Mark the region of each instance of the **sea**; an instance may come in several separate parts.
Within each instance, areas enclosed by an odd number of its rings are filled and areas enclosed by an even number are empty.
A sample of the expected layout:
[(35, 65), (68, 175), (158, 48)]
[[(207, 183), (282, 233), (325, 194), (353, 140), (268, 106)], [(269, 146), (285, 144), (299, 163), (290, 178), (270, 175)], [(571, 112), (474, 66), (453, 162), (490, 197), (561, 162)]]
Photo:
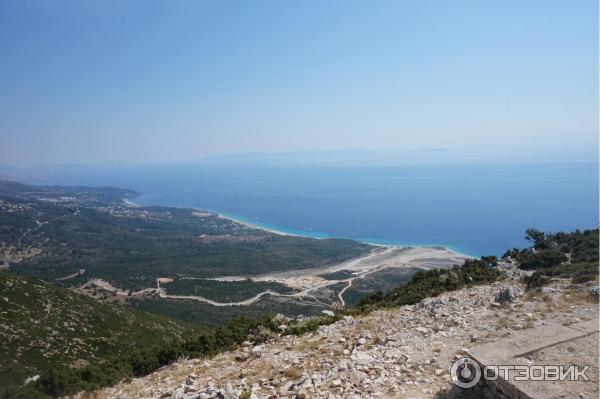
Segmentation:
[(51, 184), (114, 186), (138, 190), (142, 195), (131, 200), (139, 204), (190, 207), (212, 211), (259, 226), (283, 232), (318, 238), (345, 238), (375, 243), (409, 246), (444, 246), (472, 256), (502, 255), (507, 248), (528, 246), (524, 238), (526, 229), (532, 227), (545, 231), (568, 231), (579, 229), (597, 228), (599, 223), (598, 198), (599, 185), (598, 162), (493, 164), (474, 164), (371, 166), (287, 166), (226, 163), (187, 163), (168, 165), (74, 168), (62, 170), (46, 177), (44, 183)]

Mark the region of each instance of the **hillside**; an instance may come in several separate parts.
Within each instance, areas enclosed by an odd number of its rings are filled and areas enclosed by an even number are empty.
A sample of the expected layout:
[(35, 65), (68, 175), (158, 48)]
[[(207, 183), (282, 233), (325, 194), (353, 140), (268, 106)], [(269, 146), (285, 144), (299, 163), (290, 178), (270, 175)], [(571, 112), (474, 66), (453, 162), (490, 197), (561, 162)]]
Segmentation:
[[(27, 398), (37, 394), (59, 396), (111, 385), (128, 378), (144, 376), (183, 357), (207, 358), (239, 347), (244, 341), (265, 342), (280, 334), (299, 335), (316, 330), (320, 325), (340, 321), (342, 315), (359, 317), (390, 308), (415, 305), (427, 299), (476, 285), (489, 284), (504, 277), (500, 269), (508, 267), (511, 284), (534, 293), (560, 282), (582, 288), (596, 283), (598, 272), (598, 229), (565, 233), (544, 233), (531, 229), (526, 233), (533, 247), (509, 250), (501, 261), (492, 256), (473, 259), (442, 247), (377, 247), (349, 240), (329, 239), (324, 240), (276, 234), (249, 226), (210, 212), (182, 208), (138, 207), (125, 200), (136, 192), (112, 188), (60, 187), (36, 187), (0, 181), (0, 337), (3, 342), (0, 365), (0, 385), (3, 390), (20, 385), (26, 378), (41, 374), (39, 380), (22, 388), (20, 397)], [(401, 318), (398, 323), (421, 329), (420, 320)], [(377, 319), (387, 330), (398, 328)], [(412, 344), (403, 349), (411, 351), (418, 347)], [(345, 350), (332, 346), (333, 354)]]
[(33, 278), (29, 278), (6, 272), (0, 272), (0, 367), (0, 393), (10, 387), (22, 384), (25, 378), (32, 377), (51, 368), (61, 369), (84, 366), (89, 363), (101, 364), (102, 360), (129, 353), (132, 348), (161, 345), (186, 336), (198, 330), (182, 323), (119, 305), (102, 303), (74, 292)]
[(121, 204), (124, 198), (133, 198), (139, 196), (138, 192), (131, 190), (112, 187), (94, 187), (72, 186), (35, 186), (7, 180), (0, 179), (0, 197), (8, 197), (19, 198), (25, 200), (38, 200), (50, 202), (83, 206), (99, 206), (111, 204)]
[[(510, 250), (502, 261), (492, 257), (465, 260), (462, 266), (417, 271), (402, 285), (389, 291), (375, 293), (360, 300), (358, 305), (316, 318), (291, 318), (280, 315), (274, 318), (237, 319), (225, 326), (190, 334), (185, 326), (174, 329), (163, 341), (151, 342), (156, 332), (172, 326), (165, 321), (116, 306), (99, 303), (58, 287), (8, 274), (7, 290), (14, 293), (5, 300), (6, 314), (5, 330), (26, 332), (4, 357), (21, 359), (23, 352), (39, 353), (39, 344), (62, 345), (60, 353), (53, 351), (54, 371), (48, 361), (43, 365), (40, 380), (25, 387), (21, 397), (38, 394), (63, 395), (110, 385), (132, 376), (142, 377), (181, 358), (200, 358), (134, 381), (135, 386), (124, 382), (116, 388), (102, 391), (110, 397), (161, 397), (186, 393), (185, 397), (212, 397), (220, 392), (227, 397), (237, 397), (236, 389), (267, 394), (265, 389), (283, 396), (302, 397), (301, 392), (313, 390), (322, 397), (326, 392), (354, 393), (361, 397), (371, 388), (326, 372), (342, 355), (349, 370), (357, 370), (370, 375), (373, 368), (396, 373), (395, 381), (404, 381), (399, 397), (421, 384), (436, 383), (420, 390), (442, 389), (447, 380), (440, 365), (440, 351), (451, 357), (454, 349), (469, 342), (487, 342), (510, 336), (512, 332), (547, 325), (564, 325), (597, 318), (597, 310), (589, 305), (597, 300), (596, 273), (583, 281), (570, 262), (550, 263), (535, 272), (527, 270), (528, 264), (515, 261)], [(597, 243), (593, 238), (599, 233), (595, 230), (569, 233), (545, 234), (564, 256), (576, 260), (581, 252), (589, 260), (598, 259)], [(562, 269), (561, 275), (544, 276), (543, 287), (532, 287), (527, 284), (536, 272), (554, 269)], [(274, 346), (273, 358), (261, 358), (261, 368), (251, 360), (265, 353), (264, 342)], [(119, 341), (102, 341), (102, 346), (87, 331), (109, 333)], [(398, 374), (398, 360), (386, 355), (399, 349), (403, 352), (405, 369)], [(129, 324), (128, 319), (151, 335), (139, 335), (134, 327), (119, 337), (121, 329)], [(240, 382), (231, 381), (233, 370), (239, 374), (240, 366), (243, 374), (259, 381), (250, 385), (244, 376)], [(437, 341), (422, 340), (434, 334), (450, 345), (449, 349), (434, 347)], [(92, 351), (80, 348), (80, 335), (94, 343)], [(544, 253), (533, 248), (517, 251), (544, 259)], [(53, 305), (43, 301), (56, 296), (61, 310), (52, 312)], [(415, 365), (410, 359), (430, 355), (429, 363)], [(346, 270), (326, 274), (327, 278), (349, 277)], [(337, 343), (329, 341), (327, 337), (340, 331), (346, 331)], [(82, 327), (75, 323), (73, 314), (90, 315), (91, 319), (77, 316), (77, 321), (90, 322)], [(38, 323), (52, 315), (49, 332)], [(281, 356), (281, 345), (288, 351), (297, 352), (297, 357)], [(192, 371), (181, 385), (178, 381), (185, 375), (178, 367)], [(283, 376), (265, 376), (270, 369), (278, 369)], [(31, 306), (36, 310), (35, 316), (21, 317)], [(393, 339), (380, 337), (390, 331), (398, 331)], [(215, 359), (226, 359), (225, 363), (213, 362), (210, 358), (223, 352)], [(75, 305), (63, 300), (64, 296), (76, 298)], [(425, 308), (429, 317), (414, 314)], [(21, 366), (19, 379), (29, 375)], [(364, 320), (357, 331), (355, 319)], [(215, 375), (230, 379), (215, 382)], [(246, 345), (247, 340), (255, 343), (254, 350)], [(346, 377), (351, 380), (359, 374), (355, 373)], [(42, 363), (33, 356), (34, 365)], [(514, 302), (508, 308), (501, 303)], [(15, 366), (6, 373), (15, 374)], [(366, 344), (373, 338), (373, 348)], [(88, 307), (81, 311), (81, 302)], [(35, 295), (29, 294), (31, 284)], [(385, 386), (387, 379), (378, 380)], [(119, 308), (123, 313), (112, 314)], [(238, 349), (242, 343), (247, 349)]]
[[(590, 286), (570, 284), (564, 279), (555, 280), (543, 291), (526, 292), (526, 286), (520, 282), (521, 273), (508, 262), (500, 266), (511, 278), (485, 285), (467, 287), (399, 307), (378, 309), (368, 314), (348, 315), (336, 322), (300, 336), (287, 335), (272, 338), (265, 343), (250, 343), (210, 358), (185, 359), (149, 375), (94, 392), (97, 399), (212, 398), (300, 399), (371, 398), (506, 398), (511, 397), (546, 398), (575, 397), (589, 399), (598, 397), (598, 299), (589, 295)], [(530, 354), (500, 364), (581, 364), (589, 365), (589, 381), (559, 382), (540, 381), (531, 386), (516, 386), (528, 392), (528, 396), (486, 395), (481, 385), (463, 395), (452, 386), (450, 367), (457, 359), (484, 347), (486, 355), (493, 348), (518, 347), (524, 353), (544, 335), (552, 341), (553, 331), (565, 331), (570, 333), (568, 342), (555, 342), (556, 350), (539, 343)], [(593, 326), (590, 331), (578, 331), (580, 325)]]
[(275, 234), (239, 223), (214, 213), (181, 208), (134, 206), (124, 199), (138, 194), (132, 191), (113, 188), (63, 187), (35, 187), (12, 182), (0, 181), (0, 269), (6, 269), (72, 288), (102, 300), (128, 302), (137, 307), (180, 317), (203, 325), (221, 324), (240, 314), (259, 314), (273, 311), (287, 313), (292, 310), (296, 314), (312, 314), (319, 312), (324, 306), (311, 299), (273, 300), (267, 296), (251, 310), (247, 306), (233, 308), (225, 313), (207, 304), (199, 314), (196, 304), (188, 300), (158, 298), (157, 279), (175, 280), (170, 294), (202, 294), (214, 298), (240, 298), (241, 293), (253, 294), (268, 289), (284, 294), (290, 291), (290, 287), (245, 279), (235, 283), (206, 280), (222, 276), (254, 276), (267, 273), (323, 267), (336, 264), (368, 254), (376, 248), (360, 242), (338, 239), (316, 239)]

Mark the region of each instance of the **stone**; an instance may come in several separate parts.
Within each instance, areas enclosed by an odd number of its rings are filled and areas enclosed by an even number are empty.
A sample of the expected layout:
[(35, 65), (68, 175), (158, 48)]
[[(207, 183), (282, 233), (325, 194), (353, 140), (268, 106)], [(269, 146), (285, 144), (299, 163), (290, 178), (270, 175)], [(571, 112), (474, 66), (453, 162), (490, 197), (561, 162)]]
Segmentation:
[(256, 357), (260, 357), (263, 351), (264, 347), (263, 345), (257, 345), (259, 346), (254, 346), (251, 350), (251, 354)]
[(187, 393), (191, 393), (196, 392), (196, 389), (188, 384), (184, 388), (184, 392)]
[(30, 377), (29, 377), (25, 379), (24, 384), (28, 384), (32, 382), (36, 382), (40, 377), (40, 375), (35, 375)]
[(306, 389), (302, 388), (300, 388), (296, 393), (296, 399), (305, 399), (307, 397), (307, 393)]
[(424, 334), (429, 334), (430, 332), (431, 331), (427, 328), (419, 326), (415, 328), (416, 331), (421, 333)]
[[(168, 389), (179, 389), (168, 399), (239, 399), (243, 388), (249, 389), (251, 399), (299, 398), (336, 399), (349, 398), (432, 397), (434, 392), (447, 393), (452, 385), (447, 366), (467, 352), (473, 355), (477, 352), (464, 347), (491, 344), (486, 352), (511, 350), (510, 345), (497, 346), (499, 338), (513, 340), (516, 355), (526, 354), (522, 361), (527, 361), (527, 353), (538, 345), (540, 333), (533, 330), (543, 324), (543, 332), (562, 331), (567, 328), (579, 335), (597, 332), (597, 319), (590, 320), (590, 314), (598, 312), (593, 304), (570, 301), (564, 294), (572, 292), (572, 298), (580, 299), (574, 294), (577, 290), (587, 296), (594, 284), (572, 286), (569, 282), (550, 283), (552, 301), (564, 300), (568, 314), (557, 307), (549, 307), (548, 302), (523, 296), (522, 282), (508, 278), (494, 284), (471, 287), (424, 300), (415, 305), (379, 310), (357, 318), (347, 317), (299, 337), (284, 335), (274, 336), (263, 344), (248, 341), (245, 347), (218, 355), (212, 363), (206, 360), (181, 360), (173, 366), (178, 372), (170, 375), (167, 367), (160, 377), (148, 378), (146, 385), (123, 399), (157, 397)], [(202, 377), (192, 377), (193, 384), (181, 383), (180, 377), (193, 371)], [(118, 386), (102, 397), (116, 397), (123, 392), (131, 392)], [(211, 389), (195, 389), (210, 380)], [(291, 322), (282, 319), (275, 326)], [(296, 369), (293, 373), (285, 371), (292, 366)], [(499, 322), (507, 328), (498, 331)], [(233, 387), (226, 379), (234, 379)], [(239, 374), (246, 379), (236, 380)]]
[(358, 352), (352, 355), (355, 362), (360, 365), (367, 366), (371, 366), (374, 360), (370, 355), (364, 352)]
[(511, 287), (504, 288), (498, 291), (495, 296), (494, 301), (501, 304), (507, 302), (513, 301), (521, 292), (519, 288), (515, 286), (511, 286)]

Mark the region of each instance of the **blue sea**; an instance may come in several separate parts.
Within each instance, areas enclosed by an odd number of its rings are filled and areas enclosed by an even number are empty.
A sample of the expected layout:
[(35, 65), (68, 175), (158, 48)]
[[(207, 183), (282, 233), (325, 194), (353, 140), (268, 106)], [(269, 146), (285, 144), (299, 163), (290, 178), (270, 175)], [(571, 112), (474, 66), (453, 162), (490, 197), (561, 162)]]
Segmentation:
[(596, 228), (599, 222), (598, 203), (598, 164), (594, 162), (552, 164), (460, 165), (436, 165), (373, 167), (327, 167), (224, 164), (190, 164), (130, 167), (84, 168), (53, 174), (44, 183), (88, 185), (109, 185), (135, 189), (143, 194), (133, 201), (145, 205), (160, 205), (190, 207), (214, 211), (258, 225), (286, 232), (320, 238), (331, 237), (347, 238), (383, 244), (446, 246), (470, 255), (500, 255), (508, 248), (525, 246), (524, 231), (530, 227), (551, 231)]

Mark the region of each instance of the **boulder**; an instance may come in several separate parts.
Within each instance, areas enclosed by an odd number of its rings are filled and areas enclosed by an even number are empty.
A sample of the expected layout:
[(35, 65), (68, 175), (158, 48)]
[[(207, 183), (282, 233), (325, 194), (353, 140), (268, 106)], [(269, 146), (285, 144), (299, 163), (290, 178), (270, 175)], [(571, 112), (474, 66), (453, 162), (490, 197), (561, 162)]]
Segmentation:
[(34, 375), (34, 376), (26, 378), (24, 382), (24, 384), (28, 384), (34, 382), (36, 382), (40, 377), (40, 375)]
[(251, 350), (251, 354), (256, 357), (260, 357), (263, 351), (264, 347), (263, 345), (257, 345), (259, 346), (254, 346)]
[(372, 366), (374, 360), (371, 356), (364, 352), (358, 352), (353, 355), (353, 359), (356, 363), (360, 365), (369, 367)]
[(510, 287), (504, 288), (499, 290), (496, 294), (494, 300), (497, 303), (503, 303), (513, 301), (521, 292), (521, 291), (518, 287), (512, 286)]
[(306, 389), (302, 388), (299, 388), (296, 394), (296, 399), (305, 399), (307, 397), (307, 393)]

